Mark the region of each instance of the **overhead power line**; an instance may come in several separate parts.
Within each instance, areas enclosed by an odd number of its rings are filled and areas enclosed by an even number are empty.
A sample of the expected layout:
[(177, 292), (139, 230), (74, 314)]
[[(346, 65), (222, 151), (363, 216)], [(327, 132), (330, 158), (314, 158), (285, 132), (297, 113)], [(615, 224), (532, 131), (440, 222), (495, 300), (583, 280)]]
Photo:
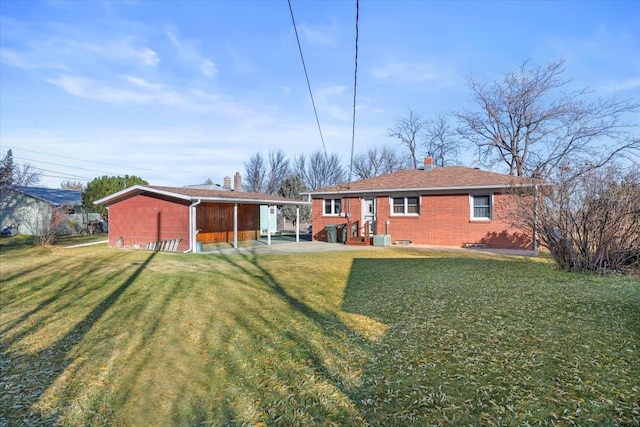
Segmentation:
[(69, 180), (74, 180), (90, 182), (93, 178), (90, 178), (81, 176), (58, 171), (34, 167), (34, 169), (36, 169), (40, 171), (52, 173), (56, 174), (58, 175), (54, 175), (42, 174), (42, 176), (55, 177), (61, 178)]
[(354, 74), (353, 97), (352, 136), (351, 143), (350, 169), (349, 170), (348, 185), (350, 186), (352, 178), (354, 156), (355, 140), (356, 109), (357, 80), (358, 60), (358, 45), (359, 31), (358, 27), (359, 15), (359, 1), (357, 0), (356, 1), (355, 33), (355, 47)]
[(302, 63), (307, 84), (309, 93), (311, 100), (320, 136), (322, 143), (323, 149), (327, 163), (328, 163), (328, 157), (325, 142), (323, 136), (319, 119), (312, 91), (308, 74), (303, 54), (295, 20), (290, 0), (288, 0), (288, 4), (292, 21)]
[[(55, 154), (39, 151), (26, 149), (19, 147), (5, 145), (5, 147), (10, 149), (23, 151), (37, 154), (41, 154), (54, 157), (62, 158), (79, 161), (100, 164), (108, 166), (112, 166), (116, 167), (123, 168), (123, 164), (115, 164), (93, 160), (90, 160), (67, 156)], [(134, 167), (125, 167), (128, 169), (135, 169), (144, 171), (157, 172), (161, 172), (156, 170), (146, 168)]]
[(56, 166), (60, 166), (72, 169), (79, 170), (108, 174), (112, 174), (113, 172), (102, 171), (93, 169), (85, 168), (77, 166), (74, 166), (62, 164), (33, 159), (26, 158), (18, 156), (14, 156), (15, 159), (18, 159), (27, 161), (40, 163), (52, 165)]

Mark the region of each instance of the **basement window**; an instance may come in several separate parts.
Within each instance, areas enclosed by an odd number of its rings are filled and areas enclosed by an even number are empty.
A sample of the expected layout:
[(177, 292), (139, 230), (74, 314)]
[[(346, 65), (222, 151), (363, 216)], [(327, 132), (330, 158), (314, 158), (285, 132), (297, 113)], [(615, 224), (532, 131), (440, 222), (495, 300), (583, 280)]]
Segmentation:
[(341, 212), (341, 199), (324, 199), (324, 210), (323, 210), (325, 215), (339, 215)]

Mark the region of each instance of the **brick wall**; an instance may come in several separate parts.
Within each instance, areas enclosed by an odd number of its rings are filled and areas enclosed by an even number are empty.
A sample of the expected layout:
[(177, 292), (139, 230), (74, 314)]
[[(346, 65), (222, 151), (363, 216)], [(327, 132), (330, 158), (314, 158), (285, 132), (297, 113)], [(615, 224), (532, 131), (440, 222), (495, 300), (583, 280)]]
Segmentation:
[(182, 238), (178, 250), (183, 251), (189, 249), (189, 203), (172, 201), (145, 195), (138, 195), (109, 206), (109, 246), (115, 247), (117, 238), (122, 238), (125, 247), (131, 247), (137, 243), (143, 247), (147, 243), (162, 240)]
[[(520, 249), (532, 249), (532, 242), (508, 224), (506, 207), (509, 203), (509, 196), (504, 194), (493, 194), (492, 220), (472, 220), (469, 193), (434, 195), (421, 195), (420, 200), (420, 213), (416, 216), (408, 215), (400, 216), (391, 214), (391, 204), (389, 196), (380, 196), (376, 198), (377, 229), (376, 234), (390, 234), (392, 242), (407, 240), (415, 244), (424, 244), (455, 247), (462, 247), (468, 244), (483, 244), (491, 248)], [(323, 228), (328, 224), (339, 224), (346, 223), (346, 218), (323, 215), (323, 199), (317, 198), (312, 201), (313, 240), (327, 240)], [(361, 198), (351, 198), (351, 200), (343, 199), (343, 210), (346, 211), (350, 204), (352, 220), (361, 220)]]

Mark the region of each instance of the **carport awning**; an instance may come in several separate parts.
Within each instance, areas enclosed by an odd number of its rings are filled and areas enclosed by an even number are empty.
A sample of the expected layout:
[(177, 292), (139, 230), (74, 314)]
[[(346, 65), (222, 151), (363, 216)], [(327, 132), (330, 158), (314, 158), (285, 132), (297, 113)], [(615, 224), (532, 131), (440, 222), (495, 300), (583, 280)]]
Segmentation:
[(266, 205), (289, 205), (298, 206), (311, 204), (308, 201), (298, 200), (260, 193), (244, 192), (239, 192), (227, 190), (217, 190), (183, 187), (173, 187), (153, 186), (135, 185), (95, 201), (94, 204), (101, 204), (107, 206), (140, 194), (152, 194), (192, 202), (198, 201), (205, 202), (251, 204)]

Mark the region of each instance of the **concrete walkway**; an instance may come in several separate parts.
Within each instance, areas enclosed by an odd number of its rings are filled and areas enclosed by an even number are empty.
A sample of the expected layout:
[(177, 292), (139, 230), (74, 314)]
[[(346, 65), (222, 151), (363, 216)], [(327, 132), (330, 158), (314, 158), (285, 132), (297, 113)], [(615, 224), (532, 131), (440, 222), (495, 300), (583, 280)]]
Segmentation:
[(266, 254), (289, 253), (313, 253), (343, 251), (364, 250), (374, 250), (395, 249), (399, 250), (463, 252), (468, 254), (469, 252), (517, 256), (537, 256), (536, 251), (520, 250), (492, 249), (473, 249), (424, 245), (402, 245), (380, 246), (352, 246), (339, 243), (331, 243), (316, 241), (303, 241), (297, 242), (284, 239), (282, 240), (273, 238), (271, 246), (263, 241), (253, 241), (248, 244), (244, 242), (246, 246), (242, 246), (236, 249), (231, 247), (225, 247), (205, 248), (202, 253), (211, 254)]

